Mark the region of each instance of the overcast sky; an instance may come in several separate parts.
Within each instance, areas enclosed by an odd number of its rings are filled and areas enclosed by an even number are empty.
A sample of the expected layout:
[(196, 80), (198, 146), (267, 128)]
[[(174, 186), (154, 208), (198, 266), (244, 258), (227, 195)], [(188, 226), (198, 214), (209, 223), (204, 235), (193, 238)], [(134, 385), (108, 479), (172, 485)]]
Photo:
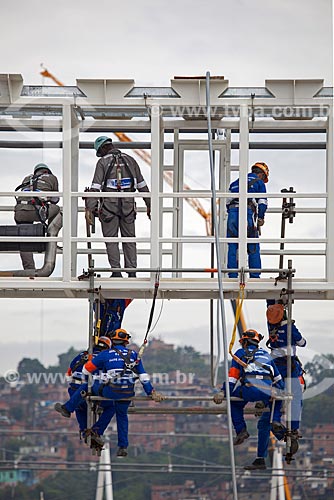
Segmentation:
[[(0, 48), (1, 73), (21, 73), (25, 84), (41, 84), (40, 63), (44, 63), (47, 68), (66, 84), (74, 84), (77, 78), (133, 78), (137, 85), (168, 85), (173, 75), (204, 75), (208, 69), (212, 75), (224, 75), (232, 86), (263, 86), (265, 79), (323, 78), (326, 86), (333, 86), (332, 0), (233, 0), (210, 1), (188, 0), (99, 1), (31, 0), (27, 2), (13, 1), (1, 5), (2, 37)], [(1, 372), (14, 367), (23, 356), (40, 357), (45, 364), (56, 363), (58, 353), (65, 351), (72, 344), (79, 348), (87, 346), (88, 301), (67, 299), (61, 300), (31, 299), (26, 301), (2, 299), (0, 303), (2, 360)], [(203, 301), (165, 301), (161, 316), (154, 333), (168, 342), (190, 344), (204, 352), (208, 352), (208, 304)], [(324, 190), (324, 179), (320, 175), (319, 186), (312, 176), (312, 166), (315, 162), (324, 164), (324, 153), (278, 152), (264, 151), (261, 159), (268, 162), (281, 177), (273, 175), (270, 191), (297, 184), (299, 191)], [(307, 358), (318, 352), (334, 352), (329, 339), (334, 322), (333, 301), (313, 302), (295, 303), (294, 314), (298, 326), (309, 340)], [(50, 150), (42, 152), (0, 150), (3, 165), (2, 180), (4, 189), (12, 190), (39, 160), (47, 160), (60, 178), (60, 151)], [(124, 327), (133, 332), (135, 341), (140, 342), (145, 332), (151, 302), (138, 300), (131, 305), (125, 316)], [(265, 330), (265, 305), (260, 301), (248, 302), (245, 309), (248, 326)], [(93, 151), (81, 155), (81, 188), (91, 179), (96, 160)], [(294, 227), (294, 234), (320, 234), (317, 222), (311, 227), (301, 217)], [(305, 165), (311, 177), (292, 172), (290, 164)], [(322, 265), (320, 258), (308, 268), (308, 273), (318, 272)], [(228, 329), (232, 328), (231, 306), (227, 302)], [(143, 165), (143, 173), (149, 182), (149, 169)], [(195, 184), (204, 182), (199, 172)], [(190, 227), (195, 221), (189, 210)], [(257, 159), (256, 153), (251, 152), (250, 161)], [(192, 326), (183, 318), (194, 318)]]

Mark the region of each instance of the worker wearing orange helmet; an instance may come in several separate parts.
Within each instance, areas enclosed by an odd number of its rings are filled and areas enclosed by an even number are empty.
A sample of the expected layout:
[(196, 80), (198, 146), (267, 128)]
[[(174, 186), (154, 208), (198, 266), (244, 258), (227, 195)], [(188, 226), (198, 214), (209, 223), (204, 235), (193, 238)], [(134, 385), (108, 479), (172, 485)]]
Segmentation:
[[(115, 193), (133, 192), (138, 191), (148, 193), (149, 191), (138, 164), (133, 157), (123, 153), (114, 147), (111, 137), (101, 136), (95, 140), (94, 147), (96, 151), (96, 156), (100, 158), (97, 163), (90, 190)], [(135, 199), (130, 197), (100, 197), (100, 203), (98, 198), (86, 198), (86, 219), (88, 224), (92, 224), (94, 214), (98, 213), (104, 237), (117, 237), (120, 231), (121, 237), (135, 237), (135, 230), (136, 208)], [(135, 242), (123, 242), (123, 247), (125, 267), (135, 269), (127, 273), (129, 277), (136, 277), (137, 255)], [(105, 244), (111, 269), (120, 268), (120, 253), (118, 243), (110, 242)], [(151, 199), (145, 196), (144, 201), (147, 208), (147, 215), (150, 220), (151, 213)], [(111, 277), (123, 277), (119, 271), (113, 271)]]
[[(97, 421), (89, 431), (94, 441), (98, 445), (103, 446), (103, 440), (102, 435), (116, 413), (118, 436), (118, 449), (117, 456), (121, 458), (127, 456), (128, 438), (128, 408), (131, 402), (123, 400), (134, 396), (135, 382), (139, 379), (146, 394), (158, 403), (164, 399), (162, 395), (155, 391), (145, 370), (141, 360), (138, 360), (136, 352), (126, 347), (131, 337), (125, 329), (118, 329), (108, 334), (111, 341), (111, 349), (101, 353), (84, 365), (82, 372), (86, 375), (97, 371), (102, 374), (100, 379), (95, 381), (92, 388), (92, 393), (97, 396), (101, 396), (110, 400), (100, 402), (103, 412)], [(82, 399), (82, 390), (87, 391), (87, 386), (83, 386), (63, 405), (59, 408), (59, 412), (65, 417), (69, 418)]]
[[(83, 368), (89, 357), (88, 349), (79, 353), (71, 362), (66, 374), (66, 379), (69, 385), (68, 389), (68, 393), (70, 397), (78, 390), (82, 390), (82, 386), (87, 383), (87, 376), (82, 373)], [(79, 428), (80, 435), (83, 435), (87, 427), (87, 403), (82, 399), (79, 404), (75, 409), (75, 413)], [(106, 336), (101, 336), (93, 348), (92, 358), (93, 358), (99, 354), (103, 350), (111, 348), (111, 340)], [(55, 410), (61, 413), (61, 403), (56, 403)]]
[[(274, 300), (268, 299), (266, 317), (267, 315), (269, 337), (266, 343), (267, 347), (271, 350), (271, 356), (274, 360), (275, 364), (285, 382), (287, 375), (287, 318), (285, 309), (283, 303), (278, 303)], [(293, 322), (291, 326), (291, 385), (293, 397), (291, 408), (291, 451), (294, 455), (298, 450), (299, 429), (301, 416), (302, 404), (302, 395), (304, 384), (302, 364), (296, 354), (296, 347), (306, 347), (306, 340), (301, 334)], [(265, 469), (265, 458), (267, 458), (270, 435), (270, 415), (267, 413), (263, 413), (260, 418), (257, 425), (258, 431), (258, 450), (257, 457), (252, 464), (245, 467), (246, 470), (252, 470)], [(276, 432), (276, 437), (281, 437)]]
[[(236, 432), (236, 437), (234, 441), (234, 445), (241, 445), (249, 436), (244, 416), (244, 408), (248, 402), (252, 402), (263, 401), (265, 407), (271, 408), (271, 400), (274, 388), (278, 390), (284, 390), (284, 383), (280, 374), (274, 362), (268, 352), (258, 346), (264, 336), (255, 330), (250, 329), (244, 332), (240, 340), (241, 346), (233, 356), (231, 367), (229, 371), (229, 381), (230, 393), (232, 397), (242, 398), (242, 401), (231, 401), (231, 415), (234, 428)], [(280, 422), (281, 414), (281, 403), (277, 401), (274, 407), (273, 421), (272, 425), (274, 431), (284, 428)], [(221, 404), (225, 396), (225, 382), (220, 392), (215, 394), (213, 399), (216, 404)]]
[[(264, 224), (267, 207), (267, 198), (263, 196), (266, 192), (265, 184), (269, 179), (269, 167), (263, 162), (256, 162), (251, 168), (251, 173), (248, 174), (248, 193), (254, 193), (254, 197), (248, 198), (247, 207), (247, 236), (251, 238), (258, 238), (260, 230), (259, 228)], [(239, 193), (239, 178), (230, 184), (229, 190), (233, 196), (227, 200), (227, 210), (228, 214), (227, 225), (227, 238), (237, 238), (239, 235), (239, 198), (233, 198), (234, 193)], [(248, 260), (250, 269), (261, 269), (260, 246), (258, 243), (249, 243), (247, 246)], [(228, 243), (227, 267), (230, 269), (238, 269), (238, 243)], [(249, 277), (256, 278), (260, 278), (260, 272), (251, 272)], [(231, 278), (237, 278), (237, 272), (231, 272), (227, 275)]]

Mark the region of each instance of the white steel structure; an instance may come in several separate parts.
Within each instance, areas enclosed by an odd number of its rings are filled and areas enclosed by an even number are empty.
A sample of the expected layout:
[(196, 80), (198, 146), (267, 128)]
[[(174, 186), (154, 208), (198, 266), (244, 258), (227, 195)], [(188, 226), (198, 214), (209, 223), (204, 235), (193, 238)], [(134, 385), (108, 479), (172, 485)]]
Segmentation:
[[(63, 249), (57, 253), (62, 265), (59, 277), (37, 278), (0, 276), (0, 297), (86, 298), (90, 281), (78, 280), (78, 256), (88, 252), (86, 248), (88, 238), (79, 232), (83, 222), (83, 187), (79, 186), (79, 150), (91, 149), (96, 136), (121, 132), (141, 134), (145, 140), (126, 145), (127, 149), (151, 149), (152, 164), (150, 184), (152, 208), (150, 235), (136, 238), (139, 255), (146, 255), (146, 263), (136, 279), (110, 280), (107, 275), (95, 278), (105, 297), (146, 297), (152, 288), (156, 269), (162, 267), (159, 294), (166, 298), (218, 298), (217, 276), (203, 270), (210, 267), (210, 248), (215, 239), (211, 236), (188, 233), (184, 223), (185, 200), (190, 198), (211, 200), (211, 190), (184, 190), (186, 156), (204, 150), (206, 167), (209, 163), (205, 101), (205, 78), (174, 78), (170, 87), (136, 88), (134, 80), (77, 80), (77, 87), (24, 86), (21, 75), (1, 74), (0, 79), (0, 148), (62, 148), (62, 190), (57, 194), (61, 197), (63, 210), (63, 227), (61, 235), (47, 240), (58, 242)], [(324, 235), (320, 237), (290, 237), (284, 240), (288, 248), (279, 250), (280, 238), (261, 237), (262, 256), (284, 254), (286, 259), (296, 256), (321, 256), (324, 260), (324, 275), (299, 277), (297, 267), (294, 282), (294, 298), (299, 299), (334, 299), (334, 180), (333, 157), (333, 88), (324, 86), (323, 80), (267, 80), (262, 88), (233, 88), (222, 76), (211, 79), (212, 128), (216, 131), (213, 141), (220, 212), (220, 238), (222, 253), (226, 256), (227, 241), (224, 224), (224, 210), (229, 182), (237, 174), (240, 178), (240, 208), (239, 265), (247, 270), (247, 240), (246, 222), (247, 174), (250, 165), (249, 152), (253, 149), (280, 150), (309, 149), (326, 151), (325, 169), (326, 187), (322, 192), (298, 192), (293, 194), (297, 213), (323, 216)], [(247, 280), (246, 293), (247, 298), (276, 297), (280, 289), (286, 286), (286, 281), (275, 282), (279, 267), (270, 265), (271, 273), (263, 272), (261, 279)], [(224, 297), (235, 298), (239, 288), (239, 281), (224, 278)], [(57, 132), (62, 134), (62, 141), (35, 141), (32, 135), (41, 131), (45, 133)], [(105, 254), (102, 243), (108, 239), (92, 235), (92, 256)], [(185, 249), (190, 247), (192, 251), (207, 255), (199, 265), (190, 265)], [(163, 171), (173, 173), (173, 190), (164, 190)], [(8, 224), (12, 223), (12, 206), (4, 205), (0, 200), (1, 212), (8, 212)], [(19, 134), (7, 138), (8, 131), (29, 132), (29, 140), (22, 140)], [(294, 133), (313, 138), (302, 142), (291, 142)], [(239, 149), (238, 165), (232, 165), (231, 152)], [(269, 192), (268, 200), (282, 199), (282, 192)], [(284, 134), (284, 140), (268, 142), (273, 134)], [(0, 197), (14, 197), (14, 191), (1, 191)], [(173, 150), (173, 159), (168, 164), (165, 153)], [(282, 210), (277, 206), (267, 211), (279, 214)], [(16, 241), (17, 238), (0, 237), (0, 241)], [(298, 207), (299, 200), (307, 200), (309, 205)], [(80, 139), (90, 133), (90, 141)], [(252, 141), (256, 133), (262, 141)], [(139, 192), (129, 194), (140, 199)], [(5, 265), (0, 265), (0, 270), (6, 271)], [(116, 196), (110, 192), (104, 196)]]

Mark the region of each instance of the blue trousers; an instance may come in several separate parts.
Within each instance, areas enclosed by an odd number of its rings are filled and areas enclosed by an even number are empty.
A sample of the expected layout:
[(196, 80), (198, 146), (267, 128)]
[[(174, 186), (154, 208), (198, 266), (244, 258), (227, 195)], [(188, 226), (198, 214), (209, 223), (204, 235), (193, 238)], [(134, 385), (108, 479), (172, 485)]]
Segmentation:
[[(233, 425), (236, 432), (238, 434), (245, 428), (247, 428), (246, 422), (244, 418), (244, 408), (247, 404), (249, 402), (263, 401), (270, 410), (270, 412), (262, 414), (269, 414), (269, 422), (270, 420), (270, 415), (272, 407), (270, 386), (267, 392), (254, 387), (241, 386), (232, 392), (231, 396), (242, 398), (244, 401), (231, 401), (231, 416)], [(280, 422), (281, 414), (281, 402), (275, 402), (273, 420)]]
[[(75, 411), (76, 418), (78, 423), (80, 432), (84, 431), (87, 427), (87, 404), (85, 400), (81, 398), (81, 400), (78, 404), (74, 411)], [(70, 397), (71, 398), (78, 389), (79, 387), (79, 393), (80, 393), (82, 389), (82, 385), (73, 385), (68, 388), (68, 392)]]
[[(227, 238), (235, 238), (239, 236), (239, 208), (231, 208), (228, 213), (227, 226)], [(249, 268), (257, 269), (261, 268), (260, 247), (259, 243), (249, 243), (247, 246)], [(229, 243), (228, 245), (227, 268), (238, 268), (238, 243)], [(252, 209), (247, 209), (247, 236), (253, 238), (258, 238), (258, 232), (254, 224)], [(261, 273), (250, 273), (250, 277), (255, 278), (259, 278)], [(236, 273), (230, 273), (227, 275), (231, 278), (235, 278), (239, 275)]]
[[(114, 391), (109, 387), (107, 386), (103, 388), (102, 395), (99, 390), (100, 384), (98, 383), (94, 383), (92, 389), (93, 395), (101, 395), (110, 399), (110, 401), (103, 401), (99, 403), (103, 409), (102, 414), (92, 428), (97, 434), (102, 435), (108, 426), (112, 418), (116, 414), (117, 429), (118, 437), (118, 447), (128, 447), (128, 408), (131, 402), (127, 401), (119, 401), (120, 399), (125, 398), (132, 397), (134, 393), (133, 389), (129, 390), (120, 390)], [(72, 395), (68, 401), (64, 404), (65, 408), (71, 413), (77, 410), (82, 404), (86, 404), (85, 424), (83, 431), (87, 426), (87, 405), (82, 396), (82, 391), (87, 392), (88, 390), (88, 384), (82, 384)]]

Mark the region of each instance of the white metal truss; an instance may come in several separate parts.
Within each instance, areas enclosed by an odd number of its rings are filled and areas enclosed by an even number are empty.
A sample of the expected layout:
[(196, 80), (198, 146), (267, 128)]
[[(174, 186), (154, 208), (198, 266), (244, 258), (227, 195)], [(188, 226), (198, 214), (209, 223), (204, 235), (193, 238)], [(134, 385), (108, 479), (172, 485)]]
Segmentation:
[[(88, 251), (78, 247), (78, 243), (86, 243), (89, 239), (78, 235), (78, 221), (83, 215), (79, 200), (86, 195), (79, 187), (79, 149), (91, 148), (96, 135), (119, 131), (150, 134), (150, 141), (136, 143), (136, 148), (151, 148), (152, 170), (150, 183), (152, 210), (151, 232), (147, 238), (136, 238), (140, 253), (149, 255), (149, 265), (145, 274), (139, 272), (136, 280), (111, 280), (104, 276), (96, 278), (96, 286), (101, 288), (106, 297), (146, 297), (152, 288), (155, 268), (166, 267), (164, 256), (170, 255), (173, 272), (161, 273), (159, 295), (168, 298), (218, 298), (217, 278), (201, 272), (185, 273), (184, 246), (190, 244), (194, 247), (215, 241), (209, 236), (185, 236), (182, 225), (184, 198), (211, 198), (210, 190), (183, 190), (183, 155), (186, 150), (207, 150), (207, 141), (202, 138), (207, 126), (205, 118), (205, 79), (172, 79), (170, 88), (136, 88), (133, 80), (77, 80), (77, 91), (66, 87), (51, 91), (49, 87), (24, 87), (21, 75), (0, 75), (0, 148), (24, 147), (28, 144), (17, 136), (10, 140), (2, 140), (1, 133), (9, 130), (26, 131), (62, 131), (62, 144), (57, 141), (36, 142), (35, 147), (62, 147), (63, 188), (60, 193), (63, 209), (63, 225), (62, 236), (48, 239), (62, 245), (62, 272), (60, 278), (16, 278), (0, 275), (0, 297), (86, 297), (90, 282), (78, 280), (77, 256)], [(224, 135), (213, 140), (214, 148), (220, 150), (220, 172), (218, 192), (220, 207), (224, 207), (231, 173), (239, 169), (240, 185), (240, 208), (239, 266), (247, 269), (247, 235), (246, 225), (247, 173), (249, 166), (249, 149), (257, 146), (250, 142), (250, 132), (326, 132), (326, 143), (309, 143), (310, 147), (326, 149), (326, 191), (322, 193), (296, 193), (293, 198), (325, 200), (326, 206), (297, 208), (301, 213), (324, 213), (326, 218), (326, 232), (323, 238), (289, 238), (284, 241), (290, 246), (282, 252), (286, 255), (325, 255), (325, 277), (307, 279), (299, 278), (297, 269), (294, 281), (295, 299), (334, 299), (334, 185), (333, 152), (333, 89), (324, 86), (323, 80), (266, 80), (264, 88), (240, 89), (229, 87), (229, 81), (217, 78), (211, 84), (212, 127), (217, 131), (224, 131)], [(263, 273), (261, 279), (247, 279), (246, 298), (260, 298), (277, 297), (277, 292), (287, 284), (279, 281), (275, 287), (275, 273)], [(225, 279), (224, 290), (226, 298), (236, 298), (239, 286), (238, 280)], [(231, 165), (232, 133), (238, 133), (239, 165)], [(172, 193), (164, 190), (163, 173), (166, 169), (173, 171), (174, 183)], [(222, 217), (219, 237), (223, 253), (226, 256), (227, 241)], [(106, 241), (131, 241), (131, 239), (108, 239), (94, 237), (92, 245), (94, 254), (104, 253), (101, 247), (94, 249), (94, 243)], [(171, 236), (166, 235), (163, 214), (172, 212), (172, 227)], [(165, 165), (164, 150), (170, 148), (174, 150), (173, 165)], [(80, 141), (80, 133), (93, 133), (91, 142)], [(280, 243), (280, 238), (261, 238), (261, 243)], [(3, 204), (0, 199), (0, 212), (11, 211), (13, 207)], [(281, 251), (264, 249), (262, 255), (277, 255)], [(268, 198), (282, 198), (282, 193), (269, 193)], [(14, 192), (2, 191), (0, 197), (14, 196)], [(165, 139), (165, 133), (172, 134), (173, 140), (169, 144)], [(173, 200), (170, 207), (163, 204), (166, 198)], [(0, 241), (15, 241), (15, 238), (0, 237)], [(274, 142), (269, 147), (280, 148), (279, 142)], [(139, 193), (129, 194), (140, 199)], [(0, 264), (0, 270), (6, 271), (6, 267)], [(192, 139), (183, 138), (187, 132)], [(313, 248), (304, 247), (312, 242)]]

